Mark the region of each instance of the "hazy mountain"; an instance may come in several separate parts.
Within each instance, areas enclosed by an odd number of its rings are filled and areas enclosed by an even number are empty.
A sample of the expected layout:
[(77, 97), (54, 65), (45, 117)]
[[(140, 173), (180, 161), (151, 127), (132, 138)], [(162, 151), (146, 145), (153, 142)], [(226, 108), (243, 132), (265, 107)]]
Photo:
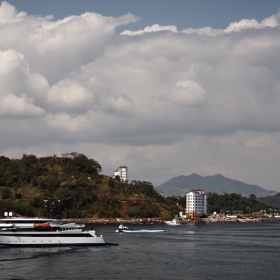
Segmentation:
[(238, 193), (244, 196), (249, 196), (250, 194), (254, 194), (258, 197), (259, 196), (263, 196), (272, 195), (277, 192), (272, 190), (269, 191), (260, 187), (256, 185), (252, 185), (244, 183), (240, 181), (234, 180), (224, 177), (220, 174), (209, 176), (203, 177), (197, 174), (193, 174), (186, 176), (182, 175), (172, 178), (166, 182), (157, 187), (156, 186), (156, 190), (163, 194), (168, 196), (177, 195), (185, 195), (186, 192), (192, 189), (199, 189), (204, 190), (207, 192), (215, 192), (219, 194), (230, 193)]

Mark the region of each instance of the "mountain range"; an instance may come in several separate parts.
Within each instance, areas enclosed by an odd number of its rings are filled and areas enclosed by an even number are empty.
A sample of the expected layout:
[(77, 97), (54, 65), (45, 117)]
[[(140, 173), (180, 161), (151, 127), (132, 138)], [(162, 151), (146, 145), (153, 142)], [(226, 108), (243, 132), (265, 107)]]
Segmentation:
[(232, 193), (236, 193), (240, 194), (244, 196), (248, 196), (251, 194), (255, 194), (257, 197), (262, 196), (273, 195), (277, 193), (276, 191), (272, 190), (267, 190), (260, 187), (256, 185), (251, 185), (237, 180), (233, 180), (225, 177), (220, 174), (217, 174), (213, 176), (207, 176), (203, 177), (195, 173), (187, 176), (182, 175), (172, 178), (159, 186), (156, 187), (156, 190), (166, 196), (184, 196), (186, 192), (192, 189), (199, 189), (203, 190), (207, 192), (216, 192), (217, 194)]

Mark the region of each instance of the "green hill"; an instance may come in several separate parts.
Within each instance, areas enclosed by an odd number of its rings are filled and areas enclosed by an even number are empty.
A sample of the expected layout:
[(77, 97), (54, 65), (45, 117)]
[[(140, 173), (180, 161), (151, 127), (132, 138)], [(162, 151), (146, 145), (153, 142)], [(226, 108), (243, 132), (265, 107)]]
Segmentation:
[(12, 159), (2, 156), (0, 158), (0, 210), (3, 217), (3, 211), (10, 211), (19, 215), (30, 216), (46, 216), (45, 200), (50, 197), (53, 203), (55, 214), (67, 218), (152, 218), (156, 217), (169, 218), (177, 214), (180, 208), (177, 204), (177, 198), (165, 198), (158, 193), (150, 182), (134, 181), (130, 184), (125, 184), (115, 180), (111, 177), (100, 174), (102, 167), (95, 159), (88, 159), (85, 155), (76, 153), (64, 154), (60, 157), (55, 156), (38, 158), (34, 155), (28, 155), (21, 159)]
[(240, 195), (241, 194), (233, 193), (220, 195), (216, 193), (208, 193), (207, 198), (208, 209), (208, 213), (213, 213), (214, 211), (218, 213), (234, 214), (239, 213), (239, 214), (266, 213), (270, 213), (271, 206), (259, 201), (256, 196), (252, 194), (248, 197)]
[(271, 206), (279, 208), (280, 206), (280, 193), (278, 193), (274, 195), (271, 195), (263, 197), (259, 197), (258, 200), (259, 201), (268, 205), (272, 205)]
[(213, 176), (209, 176), (203, 177), (197, 174), (191, 174), (193, 175), (185, 176), (181, 175), (173, 178), (162, 184), (156, 188), (159, 192), (165, 195), (178, 195), (183, 196), (188, 191), (192, 189), (200, 189), (210, 192), (219, 194), (230, 193), (237, 193), (245, 196), (249, 196), (251, 194), (255, 194), (256, 196), (260, 196), (271, 195), (277, 193), (274, 191), (269, 191), (262, 188), (258, 186), (254, 185), (247, 184), (240, 181), (230, 179), (223, 176), (219, 174)]

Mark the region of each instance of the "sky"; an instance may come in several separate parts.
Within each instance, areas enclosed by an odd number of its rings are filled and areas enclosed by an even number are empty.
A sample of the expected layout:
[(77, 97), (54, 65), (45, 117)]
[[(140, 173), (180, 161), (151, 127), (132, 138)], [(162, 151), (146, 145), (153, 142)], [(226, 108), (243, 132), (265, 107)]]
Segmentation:
[(280, 20), (280, 0), (261, 1), (257, 0), (227, 1), (223, 0), (201, 1), (171, 1), (161, 0), (123, 1), (109, 0), (96, 1), (84, 0), (11, 0), (0, 2), (0, 154), (12, 158), (21, 158), (23, 153), (32, 154), (38, 157), (58, 155), (69, 152), (78, 152), (96, 160), (102, 165), (104, 175), (112, 175), (115, 169), (123, 165), (128, 166), (128, 180), (146, 180), (157, 186), (174, 177), (196, 173), (202, 176), (221, 174), (226, 177), (280, 192)]

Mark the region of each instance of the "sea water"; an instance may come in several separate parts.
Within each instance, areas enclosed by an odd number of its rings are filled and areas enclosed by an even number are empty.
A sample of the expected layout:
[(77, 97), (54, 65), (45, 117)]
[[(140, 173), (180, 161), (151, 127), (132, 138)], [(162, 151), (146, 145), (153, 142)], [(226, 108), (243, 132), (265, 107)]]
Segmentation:
[(183, 225), (178, 226), (158, 225), (129, 225), (129, 227), (135, 229), (136, 233), (116, 233), (117, 225), (95, 225), (96, 231), (103, 234), (106, 242), (118, 243), (120, 246), (93, 247), (83, 248), (76, 247), (68, 248), (0, 248), (0, 279), (28, 280), (37, 279), (160, 279), (245, 279), (280, 279), (279, 272), (279, 264), (280, 222), (247, 223), (215, 224)]

